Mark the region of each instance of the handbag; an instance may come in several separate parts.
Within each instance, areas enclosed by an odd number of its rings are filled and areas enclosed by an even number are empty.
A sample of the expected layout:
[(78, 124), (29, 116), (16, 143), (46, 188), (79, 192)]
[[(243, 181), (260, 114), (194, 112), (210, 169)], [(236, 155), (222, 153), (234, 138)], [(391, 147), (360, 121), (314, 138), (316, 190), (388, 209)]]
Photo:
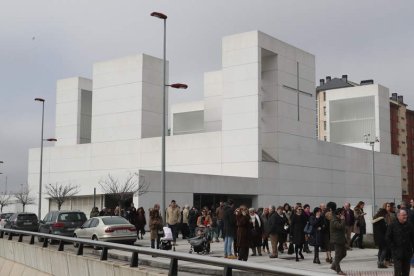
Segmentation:
[(287, 254), (292, 255), (294, 252), (294, 246), (292, 242), (290, 242), (289, 245), (288, 249)]
[(308, 221), (304, 229), (304, 232), (307, 234), (311, 234), (313, 229), (313, 228), (309, 221)]

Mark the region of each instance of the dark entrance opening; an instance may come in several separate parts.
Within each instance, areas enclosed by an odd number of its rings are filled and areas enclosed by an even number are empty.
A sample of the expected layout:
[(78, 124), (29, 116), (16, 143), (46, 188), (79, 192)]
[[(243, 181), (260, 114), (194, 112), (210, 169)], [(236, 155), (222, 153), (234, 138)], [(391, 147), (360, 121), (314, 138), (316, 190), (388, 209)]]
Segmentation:
[(124, 199), (122, 200), (120, 200), (118, 195), (112, 194), (105, 194), (105, 207), (109, 208), (113, 211), (118, 204), (121, 209), (128, 209), (131, 205), (133, 201), (133, 194), (131, 193), (126, 196), (124, 194)]
[(220, 201), (224, 201), (225, 203), (228, 199), (232, 199), (237, 207), (243, 204), (247, 206), (247, 207), (251, 207), (254, 196), (252, 195), (236, 195), (226, 194), (228, 195), (220, 194), (202, 194), (198, 193), (193, 195), (193, 206), (194, 206), (199, 210), (204, 207), (206, 206), (210, 209), (215, 208), (219, 205)]

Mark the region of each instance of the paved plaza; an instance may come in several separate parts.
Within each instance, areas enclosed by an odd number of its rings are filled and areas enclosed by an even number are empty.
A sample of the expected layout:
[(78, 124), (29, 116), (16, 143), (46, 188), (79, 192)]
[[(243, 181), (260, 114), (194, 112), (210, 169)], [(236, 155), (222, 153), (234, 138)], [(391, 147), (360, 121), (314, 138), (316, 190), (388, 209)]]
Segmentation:
[[(393, 268), (381, 269), (377, 269), (377, 249), (358, 249), (358, 248), (347, 252), (347, 256), (341, 263), (342, 270), (349, 275), (393, 275)], [(316, 272), (323, 274), (327, 274), (337, 275), (330, 268), (330, 264), (325, 262), (325, 252), (320, 253), (321, 265), (313, 264), (313, 252), (309, 254), (304, 253), (305, 259), (298, 262), (295, 261), (294, 255), (283, 254), (279, 253), (279, 258), (275, 259), (270, 259), (266, 253), (261, 256), (249, 256), (248, 262), (263, 263), (263, 264), (295, 268)], [(205, 265), (196, 264), (188, 262), (179, 262), (179, 268), (182, 273), (186, 272), (186, 275), (222, 275), (222, 270), (216, 267)], [(139, 258), (143, 264), (147, 264), (153, 267), (167, 267), (170, 260), (162, 258), (153, 258), (144, 254), (140, 254)], [(223, 258), (223, 247), (224, 243), (221, 239), (220, 242), (211, 243), (211, 250), (210, 257)], [(190, 246), (186, 240), (178, 239), (175, 249), (178, 252), (189, 252)], [(112, 257), (117, 257), (125, 260), (130, 257), (129, 253), (114, 250), (110, 252)], [(149, 235), (146, 235), (144, 240), (138, 240), (136, 244), (140, 246), (150, 247)], [(414, 275), (413, 271), (410, 275)]]

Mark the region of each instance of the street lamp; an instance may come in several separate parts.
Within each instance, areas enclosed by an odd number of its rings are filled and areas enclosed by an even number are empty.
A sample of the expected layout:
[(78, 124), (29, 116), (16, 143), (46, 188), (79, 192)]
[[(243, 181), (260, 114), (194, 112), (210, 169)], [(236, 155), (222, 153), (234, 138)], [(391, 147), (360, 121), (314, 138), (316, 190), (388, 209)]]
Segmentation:
[[(5, 187), (4, 194), (8, 193), (7, 192), (7, 185), (8, 179), (6, 174), (5, 176)], [(4, 161), (0, 161), (0, 164), (4, 164)], [(0, 174), (3, 174), (3, 172), (0, 172)]]
[(167, 17), (165, 14), (157, 12), (153, 12), (149, 15), (163, 20), (164, 29), (163, 34), (163, 114), (162, 137), (162, 163), (161, 167), (162, 175), (162, 179), (161, 192), (162, 196), (161, 203), (161, 213), (165, 224), (166, 222), (166, 218), (165, 214), (166, 210), (166, 203), (165, 205), (166, 197), (166, 189), (165, 160), (165, 148), (166, 126), (166, 111), (167, 113), (166, 99), (167, 87), (171, 87), (177, 89), (186, 89), (189, 87), (185, 84), (180, 83), (168, 84), (166, 82), (166, 21)]
[(43, 153), (43, 142), (46, 141), (57, 141), (57, 139), (53, 138), (44, 139), (43, 137), (44, 131), (44, 106), (45, 100), (42, 98), (35, 98), (34, 100), (42, 103), (42, 114), (41, 133), (41, 142), (40, 161), (40, 167), (39, 184), (39, 188), (38, 207), (38, 218), (41, 219), (41, 208), (42, 190), (42, 173)]
[(371, 134), (367, 134), (365, 135), (364, 136), (364, 141), (365, 143), (370, 145), (371, 146), (372, 154), (372, 206), (372, 216), (374, 216), (376, 211), (376, 200), (375, 181), (375, 153), (374, 149), (376, 141), (377, 142), (379, 142), (379, 140), (376, 136), (375, 139), (371, 140), (370, 135)]

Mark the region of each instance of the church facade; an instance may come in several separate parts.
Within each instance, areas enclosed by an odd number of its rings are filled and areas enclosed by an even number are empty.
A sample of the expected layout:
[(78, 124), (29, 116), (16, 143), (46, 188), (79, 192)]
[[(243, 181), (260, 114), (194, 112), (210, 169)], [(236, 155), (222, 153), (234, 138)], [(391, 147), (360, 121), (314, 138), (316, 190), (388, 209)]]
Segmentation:
[[(339, 204), (348, 201), (354, 204), (361, 200), (372, 205), (372, 155), (370, 151), (318, 140), (316, 134), (315, 61), (313, 55), (259, 31), (255, 31), (224, 37), (222, 43), (222, 69), (206, 73), (204, 79), (204, 101), (193, 110), (195, 117), (191, 124), (196, 131), (185, 133), (186, 122), (183, 118), (174, 125), (182, 131), (172, 131), (166, 140), (166, 163), (167, 167), (166, 196), (167, 203), (174, 199), (180, 204), (207, 205), (229, 197), (256, 207), (299, 202), (308, 203), (314, 206), (322, 202), (335, 201)], [(162, 91), (162, 60), (143, 54), (93, 64), (93, 80), (82, 78), (60, 79), (57, 84), (56, 127), (56, 145), (44, 148), (43, 175), (43, 187), (49, 183), (71, 183), (80, 186), (80, 193), (63, 207), (81, 210), (88, 214), (93, 205), (93, 192), (96, 187), (98, 208), (106, 205), (104, 193), (99, 184), (109, 173), (121, 181), (130, 173), (138, 173), (148, 184), (148, 192), (141, 196), (133, 195), (135, 206), (150, 207), (161, 200), (161, 175)], [(381, 151), (375, 153), (376, 204), (401, 199), (401, 174), (399, 157)], [(29, 151), (28, 185), (32, 191), (38, 191), (40, 148), (34, 148)], [(53, 205), (45, 194), (42, 204), (43, 216)]]

